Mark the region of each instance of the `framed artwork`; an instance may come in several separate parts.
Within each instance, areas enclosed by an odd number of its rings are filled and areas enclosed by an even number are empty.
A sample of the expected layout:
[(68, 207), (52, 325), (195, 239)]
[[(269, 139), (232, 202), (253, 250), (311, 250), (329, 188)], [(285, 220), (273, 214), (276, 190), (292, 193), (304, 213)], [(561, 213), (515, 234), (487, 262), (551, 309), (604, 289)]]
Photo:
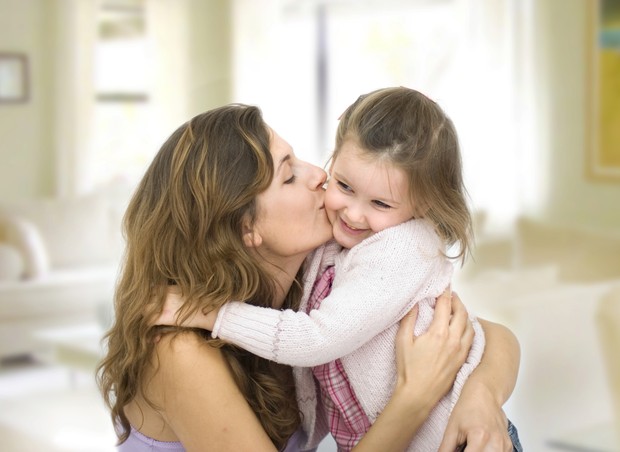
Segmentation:
[(592, 0), (587, 2), (589, 25), (588, 29), (589, 43), (589, 59), (588, 63), (589, 73), (587, 90), (589, 99), (589, 110), (587, 166), (588, 174), (594, 179), (620, 182), (620, 0)]
[(0, 52), (0, 104), (17, 103), (25, 103), (29, 98), (29, 87), (28, 60), (26, 54), (14, 53), (4, 53)]

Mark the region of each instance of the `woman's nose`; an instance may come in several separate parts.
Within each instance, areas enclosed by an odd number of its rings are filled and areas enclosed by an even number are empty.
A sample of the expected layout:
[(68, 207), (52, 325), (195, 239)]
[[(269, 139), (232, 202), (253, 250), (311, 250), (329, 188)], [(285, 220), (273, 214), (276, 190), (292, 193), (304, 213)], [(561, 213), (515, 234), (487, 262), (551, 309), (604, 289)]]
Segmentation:
[(327, 173), (323, 169), (313, 165), (313, 176), (311, 180), (311, 185), (313, 189), (322, 189), (325, 184), (327, 180)]

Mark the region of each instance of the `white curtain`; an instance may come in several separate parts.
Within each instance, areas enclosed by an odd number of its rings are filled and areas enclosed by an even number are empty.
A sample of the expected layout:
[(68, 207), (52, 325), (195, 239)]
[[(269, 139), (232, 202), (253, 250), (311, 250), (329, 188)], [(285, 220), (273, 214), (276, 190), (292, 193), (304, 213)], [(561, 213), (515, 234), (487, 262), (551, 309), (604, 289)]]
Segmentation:
[[(100, 2), (93, 0), (55, 0), (53, 21), (55, 46), (54, 57), (54, 120), (56, 159), (56, 196), (79, 195), (95, 189), (100, 182), (114, 184), (115, 177), (125, 182), (134, 183), (141, 166), (146, 166), (161, 144), (174, 129), (188, 118), (188, 75), (190, 64), (188, 55), (190, 0), (149, 0), (145, 1), (148, 75), (147, 85), (139, 91), (147, 94), (148, 121), (140, 120), (128, 136), (117, 138), (137, 143), (135, 157), (126, 157), (136, 168), (110, 168), (114, 161), (107, 162), (101, 150), (101, 130), (94, 130), (97, 107), (95, 83), (97, 27)], [(119, 130), (129, 126), (119, 123)], [(102, 138), (113, 141), (112, 137), (106, 136)]]
[[(536, 112), (530, 101), (536, 90), (534, 74), (534, 43), (531, 37), (533, 0), (366, 1), (324, 0), (272, 0), (261, 2), (262, 9), (253, 6), (251, 0), (236, 0), (236, 89), (240, 100), (254, 99), (277, 120), (281, 135), (288, 139), (302, 157), (321, 164), (331, 152), (338, 115), (361, 94), (381, 87), (402, 85), (418, 89), (438, 101), (455, 123), (461, 141), (467, 187), (475, 210), (486, 211), (490, 225), (501, 228), (508, 225), (525, 208), (531, 209), (541, 203), (538, 176), (541, 172), (537, 141)], [(319, 65), (326, 63), (325, 118), (318, 117), (317, 110), (321, 104)], [(324, 120), (325, 138), (317, 136)], [(322, 38), (326, 44), (322, 50)]]
[(155, 141), (161, 144), (174, 129), (188, 119), (189, 91), (191, 62), (189, 60), (190, 21), (191, 9), (191, 0), (147, 0), (147, 34), (150, 48), (149, 57), (151, 78), (150, 95), (150, 101), (153, 111), (153, 122), (152, 133), (157, 137)]
[(90, 141), (91, 122), (94, 100), (92, 68), (93, 49), (96, 31), (96, 12), (97, 2), (78, 0), (54, 0), (55, 4), (53, 21), (55, 48), (53, 57), (54, 79), (54, 119), (56, 164), (55, 191), (56, 196), (68, 196), (78, 194), (86, 190), (89, 184), (84, 169)]

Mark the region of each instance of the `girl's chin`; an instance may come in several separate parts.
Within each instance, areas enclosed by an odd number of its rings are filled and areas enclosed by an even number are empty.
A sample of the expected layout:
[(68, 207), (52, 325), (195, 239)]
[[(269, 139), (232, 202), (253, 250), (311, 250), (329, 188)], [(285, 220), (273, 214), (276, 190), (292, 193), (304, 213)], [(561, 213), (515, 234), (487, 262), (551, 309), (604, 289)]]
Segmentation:
[(334, 238), (339, 245), (346, 248), (351, 248), (360, 243), (363, 239), (363, 237), (352, 237), (348, 234), (344, 233), (340, 230), (334, 230)]

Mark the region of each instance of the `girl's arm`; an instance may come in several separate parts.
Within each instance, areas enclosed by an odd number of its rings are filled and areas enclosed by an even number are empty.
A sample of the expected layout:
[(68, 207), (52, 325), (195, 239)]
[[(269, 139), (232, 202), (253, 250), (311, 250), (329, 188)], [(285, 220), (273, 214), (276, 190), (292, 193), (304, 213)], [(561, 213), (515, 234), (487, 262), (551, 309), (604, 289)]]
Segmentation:
[[(158, 343), (158, 369), (151, 381), (148, 390), (156, 404), (164, 409), (160, 413), (188, 451), (209, 450), (243, 450), (272, 451), (276, 450), (237, 387), (221, 354), (192, 332), (176, 335), (164, 335)], [(401, 451), (405, 448), (437, 402), (449, 389), (456, 375), (466, 358), (473, 339), (473, 330), (464, 307), (458, 298), (445, 294), (438, 299), (434, 318), (428, 331), (417, 338), (412, 334), (417, 315), (416, 308), (401, 321), (396, 344), (398, 380), (392, 398), (371, 428), (353, 450), (358, 452)]]
[[(184, 326), (196, 326), (210, 330), (214, 335), (266, 359), (289, 365), (308, 367), (326, 363), (342, 357), (357, 349), (378, 334), (396, 323), (420, 300), (438, 297), (449, 283), (452, 266), (438, 251), (439, 242), (434, 232), (424, 223), (412, 221), (380, 232), (350, 251), (338, 266), (331, 294), (321, 302), (320, 308), (309, 313), (258, 307), (238, 302), (230, 302), (220, 308), (215, 325), (213, 321), (214, 313), (204, 316), (200, 313)], [(167, 300), (166, 311), (171, 311)], [(159, 319), (158, 323), (167, 324)]]
[(480, 320), (486, 336), (486, 346), (482, 360), (466, 382), (452, 413), (439, 452), (453, 452), (457, 444), (466, 442), (472, 450), (498, 450), (512, 451), (512, 444), (507, 432), (507, 419), (501, 407), (509, 398), (515, 386), (520, 362), (520, 346), (514, 334), (507, 327), (488, 321)]

